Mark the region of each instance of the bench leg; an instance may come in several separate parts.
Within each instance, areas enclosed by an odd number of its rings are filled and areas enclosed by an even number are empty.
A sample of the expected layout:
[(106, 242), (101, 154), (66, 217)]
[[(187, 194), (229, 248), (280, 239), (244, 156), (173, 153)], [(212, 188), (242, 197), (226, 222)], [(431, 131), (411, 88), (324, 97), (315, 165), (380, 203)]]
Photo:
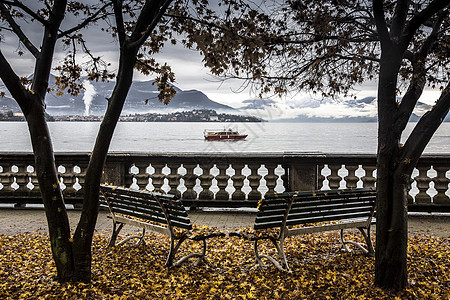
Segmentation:
[(174, 266), (173, 261), (176, 253), (181, 245), (187, 238), (185, 235), (183, 235), (178, 240), (176, 244), (175, 243), (175, 239), (172, 235), (171, 237), (169, 254), (166, 260), (165, 266), (169, 268)]
[(142, 244), (143, 243), (145, 243), (144, 239), (145, 233), (145, 228), (142, 229), (142, 234), (140, 235), (136, 235), (130, 236), (126, 238), (116, 245), (119, 246), (125, 244), (127, 242), (132, 239), (137, 238), (138, 240), (135, 245), (138, 246)]
[(282, 271), (284, 271), (291, 272), (288, 265), (286, 257), (284, 251), (284, 240), (280, 240), (280, 241), (274, 239), (270, 239), (270, 240), (274, 245), (277, 251), (279, 257), (281, 261), (281, 265), (276, 259), (268, 255), (263, 254), (259, 254), (258, 247), (258, 240), (254, 240), (254, 248), (256, 260), (256, 264), (263, 268), (263, 267), (267, 267), (266, 266), (262, 260), (262, 258), (265, 258), (270, 262), (278, 269)]
[(371, 240), (370, 227), (370, 225), (367, 229), (367, 233), (363, 230), (367, 228), (362, 228), (360, 227), (358, 228), (362, 234), (366, 242), (367, 246), (367, 250), (368, 250), (367, 254), (371, 256), (374, 256), (375, 254), (374, 248)]
[(185, 256), (181, 258), (175, 263), (173, 264), (173, 268), (174, 267), (178, 266), (187, 261), (191, 258), (195, 258), (196, 257), (197, 259), (194, 264), (194, 266), (198, 266), (202, 261), (205, 262), (206, 265), (209, 265), (209, 263), (206, 258), (206, 253), (207, 249), (206, 244), (207, 246), (206, 240), (202, 240), (203, 245), (202, 248), (202, 252), (200, 253), (192, 253)]
[(108, 244), (108, 247), (110, 247), (114, 246), (118, 235), (122, 229), (124, 225), (124, 223), (119, 223), (119, 225), (117, 228), (117, 222), (113, 221), (113, 230), (110, 240)]
[[(370, 227), (367, 228), (362, 227), (358, 227), (359, 232), (360, 231), (364, 238), (367, 246), (367, 249), (362, 246), (361, 244), (351, 241), (346, 241), (344, 238), (344, 229), (341, 229), (340, 237), (341, 237), (342, 246), (346, 252), (351, 252), (347, 245), (350, 244), (354, 245), (365, 253), (371, 256), (375, 255), (374, 254), (374, 249), (371, 240), (370, 231)], [(365, 228), (367, 230), (367, 234), (365, 231)]]

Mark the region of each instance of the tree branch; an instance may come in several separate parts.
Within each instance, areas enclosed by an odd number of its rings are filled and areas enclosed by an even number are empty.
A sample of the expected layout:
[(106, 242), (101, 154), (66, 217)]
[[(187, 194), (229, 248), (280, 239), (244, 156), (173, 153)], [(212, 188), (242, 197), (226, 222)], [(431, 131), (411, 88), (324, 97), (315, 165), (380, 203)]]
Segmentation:
[[(173, 0), (165, 0), (160, 6), (158, 2), (157, 14), (150, 18), (151, 22), (149, 25), (148, 22), (149, 21), (144, 19), (147, 18), (155, 8), (150, 5), (145, 5), (136, 23), (136, 26), (131, 36), (137, 36), (141, 34), (140, 38), (132, 42), (130, 46), (134, 47), (138, 47), (144, 43), (150, 35), (163, 16), (165, 12)], [(143, 34), (139, 29), (145, 26), (146, 29)], [(148, 24), (146, 27), (145, 24), (146, 23)]]
[(410, 6), (410, 1), (408, 0), (398, 0), (396, 4), (394, 14), (391, 23), (391, 30), (390, 35), (391, 39), (399, 41), (405, 25), (408, 14), (409, 4)]
[(22, 107), (26, 107), (27, 92), (28, 93), (21, 83), (20, 79), (13, 70), (11, 66), (4, 56), (0, 48), (0, 77), (8, 90), (16, 101)]
[(19, 1), (15, 0), (14, 1), (0, 0), (0, 3), (6, 4), (8, 5), (17, 7), (21, 9), (33, 18), (35, 19), (44, 25), (48, 24), (47, 23), (47, 21), (29, 8), (27, 5), (25, 5)]
[(36, 65), (33, 79), (32, 88), (40, 97), (41, 101), (44, 101), (45, 95), (47, 91), (48, 84), (48, 80), (51, 70), (51, 63), (53, 59), (55, 46), (57, 39), (57, 34), (61, 23), (65, 15), (67, 0), (54, 0), (52, 9), (48, 20), (48, 24), (45, 28), (42, 41), (41, 51), (36, 61)]
[(94, 22), (102, 18), (104, 16), (99, 16), (101, 12), (109, 6), (112, 4), (108, 2), (108, 3), (105, 4), (100, 8), (93, 14), (91, 15), (82, 22), (74, 27), (71, 28), (65, 31), (60, 32), (58, 36), (58, 38), (69, 35), (74, 32), (85, 27), (92, 22)]
[(406, 27), (404, 31), (403, 38), (403, 44), (405, 45), (409, 44), (415, 33), (417, 29), (427, 21), (434, 15), (445, 8), (450, 6), (449, 0), (433, 0), (426, 8), (414, 16)]
[(114, 12), (116, 23), (118, 34), (119, 40), (119, 44), (120, 46), (124, 45), (124, 44), (126, 40), (126, 34), (124, 24), (122, 9), (122, 1), (120, 0), (114, 0), (113, 3)]
[(436, 102), (432, 109), (423, 115), (408, 138), (403, 148), (404, 152), (402, 156), (403, 160), (410, 160), (411, 170), (416, 164), (423, 151), (435, 132), (449, 112), (450, 106), (450, 82), (449, 82), (439, 98)]
[(25, 34), (20, 27), (15, 21), (13, 17), (11, 15), (9, 11), (4, 4), (5, 3), (0, 3), (0, 10), (2, 14), (6, 19), (8, 23), (11, 27), (11, 29), (17, 36), (24, 45), (30, 52), (35, 58), (37, 58), (40, 52), (39, 51), (32, 43)]
[(440, 25), (441, 25), (446, 15), (444, 11), (442, 11), (435, 23), (432, 31), (423, 44), (419, 52), (414, 55), (412, 60), (413, 68), (413, 73), (411, 82), (401, 102), (397, 112), (395, 128), (401, 132), (404, 130), (415, 107), (419, 98), (422, 95), (424, 87), (426, 83), (426, 73), (425, 62), (429, 52), (438, 38)]
[(381, 46), (382, 48), (389, 47), (392, 45), (387, 24), (385, 19), (383, 3), (383, 0), (373, 0), (373, 9), (374, 17), (378, 33), (380, 37)]

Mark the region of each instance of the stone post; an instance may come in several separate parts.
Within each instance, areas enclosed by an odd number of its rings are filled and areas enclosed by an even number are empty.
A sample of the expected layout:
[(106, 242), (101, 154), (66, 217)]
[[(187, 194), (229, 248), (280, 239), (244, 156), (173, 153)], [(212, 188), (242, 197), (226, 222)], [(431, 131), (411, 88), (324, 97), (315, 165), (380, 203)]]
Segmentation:
[(295, 163), (290, 166), (289, 179), (289, 186), (291, 191), (309, 191), (318, 189), (317, 183), (318, 179), (317, 170), (317, 165), (314, 163), (309, 164), (305, 163)]
[(106, 183), (118, 186), (125, 186), (125, 168), (123, 163), (119, 162), (106, 162), (106, 163), (103, 169), (103, 173), (101, 181), (102, 183)]

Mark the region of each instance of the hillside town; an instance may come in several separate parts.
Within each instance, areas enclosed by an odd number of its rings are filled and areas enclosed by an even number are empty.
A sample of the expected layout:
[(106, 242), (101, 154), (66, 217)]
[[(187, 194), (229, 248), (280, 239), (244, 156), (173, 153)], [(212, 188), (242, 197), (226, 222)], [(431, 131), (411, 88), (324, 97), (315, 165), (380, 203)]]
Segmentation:
[[(218, 113), (214, 110), (202, 109), (204, 110), (197, 110), (177, 112), (167, 114), (159, 113), (135, 114), (126, 115), (120, 117), (119, 121), (126, 122), (263, 122), (263, 119), (251, 116), (236, 115), (223, 113)], [(73, 115), (65, 115), (63, 116), (47, 116), (48, 121), (93, 121), (101, 121), (104, 117), (92, 115), (88, 116)], [(22, 113), (18, 112), (7, 111), (0, 113), (0, 121), (24, 121), (24, 117)]]

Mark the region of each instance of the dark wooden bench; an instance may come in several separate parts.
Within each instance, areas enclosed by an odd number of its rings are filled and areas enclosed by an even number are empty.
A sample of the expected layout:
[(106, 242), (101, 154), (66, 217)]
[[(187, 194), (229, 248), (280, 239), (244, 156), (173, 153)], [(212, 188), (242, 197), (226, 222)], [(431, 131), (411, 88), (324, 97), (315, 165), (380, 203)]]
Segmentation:
[[(348, 245), (352, 244), (371, 256), (375, 255), (370, 235), (370, 227), (373, 222), (376, 194), (375, 190), (364, 188), (356, 189), (330, 190), (306, 192), (295, 192), (276, 194), (266, 194), (259, 207), (254, 226), (254, 230), (244, 230), (230, 233), (230, 236), (238, 236), (254, 242), (254, 249), (257, 265), (264, 267), (265, 265), (261, 258), (265, 258), (280, 270), (290, 271), (284, 250), (284, 242), (287, 237), (304, 234), (336, 230), (340, 230), (342, 246), (345, 250), (350, 251)], [(259, 240), (270, 240), (276, 248), (280, 262), (276, 258), (259, 253), (258, 244)], [(357, 228), (362, 233), (367, 247), (353, 241), (345, 241), (344, 236), (344, 229)]]
[[(206, 255), (206, 239), (219, 236), (225, 236), (224, 233), (210, 229), (209, 230), (193, 227), (182, 202), (173, 195), (137, 190), (133, 190), (125, 188), (107, 185), (100, 185), (100, 204), (109, 209), (113, 223), (113, 232), (108, 246), (114, 246), (119, 233), (125, 224), (142, 228), (142, 235), (129, 236), (116, 245), (124, 244), (131, 239), (138, 238), (137, 245), (144, 243), (144, 236), (146, 230), (170, 236), (170, 249), (165, 263), (166, 267), (173, 267), (187, 261), (191, 258), (197, 258), (196, 265), (203, 261), (207, 264)], [(181, 258), (174, 263), (175, 256), (181, 245), (187, 239), (203, 242), (202, 253), (191, 253)]]

